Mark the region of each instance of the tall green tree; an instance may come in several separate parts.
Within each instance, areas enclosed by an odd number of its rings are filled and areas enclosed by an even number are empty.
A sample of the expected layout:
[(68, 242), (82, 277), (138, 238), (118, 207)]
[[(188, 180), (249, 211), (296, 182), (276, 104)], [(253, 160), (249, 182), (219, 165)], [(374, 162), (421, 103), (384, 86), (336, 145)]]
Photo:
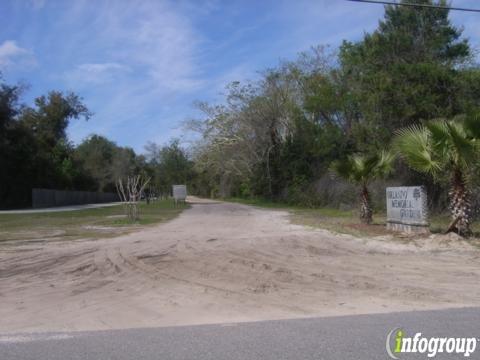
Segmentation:
[(47, 96), (40, 96), (35, 99), (35, 107), (31, 108), (29, 107), (25, 108), (20, 119), (26, 126), (30, 128), (40, 142), (52, 149), (58, 141), (66, 140), (66, 130), (71, 120), (82, 118), (88, 120), (92, 114), (88, 109), (79, 96), (73, 93), (64, 94), (57, 91), (50, 91)]
[[(340, 48), (341, 72), (345, 77), (353, 94), (352, 98), (357, 104), (360, 114), (359, 121), (353, 125), (358, 147), (374, 149), (387, 143), (390, 139), (394, 130), (412, 124), (419, 124), (421, 120), (445, 116), (449, 117), (465, 111), (466, 107), (478, 102), (479, 94), (463, 93), (465, 82), (462, 75), (469, 63), (471, 52), (468, 42), (461, 37), (462, 31), (453, 25), (449, 19), (449, 10), (389, 5), (385, 9), (385, 14), (378, 27), (373, 33), (366, 34), (360, 42), (354, 43), (345, 41)], [(447, 1), (417, 0), (401, 0), (405, 2), (412, 2), (433, 5), (449, 6)]]
[(34, 159), (37, 152), (37, 145), (33, 136), (28, 130), (18, 122), (18, 116), (22, 108), (19, 102), (22, 91), (22, 87), (18, 86), (13, 86), (3, 83), (0, 86), (0, 193), (0, 208), (4, 208), (28, 206), (30, 197), (30, 186), (34, 177)]
[(154, 143), (150, 143), (146, 146), (148, 163), (149, 166), (153, 175), (152, 184), (159, 191), (163, 194), (170, 194), (173, 184), (184, 184), (191, 185), (193, 177), (193, 164), (184, 148), (180, 144), (180, 140), (176, 139), (172, 139), (167, 145), (159, 146)]
[(59, 188), (72, 188), (75, 175), (75, 171), (72, 158), (73, 154), (73, 146), (67, 138), (66, 130), (71, 121), (82, 118), (88, 120), (92, 114), (79, 96), (73, 93), (64, 93), (56, 91), (51, 91), (45, 96), (36, 97), (34, 107), (23, 107), (18, 117), (19, 125), (26, 129), (33, 137), (36, 145), (35, 157), (31, 163), (25, 166), (34, 167), (33, 172), (32, 187)]
[(75, 159), (89, 175), (94, 179), (96, 188), (91, 190), (102, 191), (113, 191), (115, 188), (115, 180), (112, 174), (112, 165), (114, 157), (116, 144), (104, 137), (99, 135), (91, 135), (78, 145), (75, 151)]

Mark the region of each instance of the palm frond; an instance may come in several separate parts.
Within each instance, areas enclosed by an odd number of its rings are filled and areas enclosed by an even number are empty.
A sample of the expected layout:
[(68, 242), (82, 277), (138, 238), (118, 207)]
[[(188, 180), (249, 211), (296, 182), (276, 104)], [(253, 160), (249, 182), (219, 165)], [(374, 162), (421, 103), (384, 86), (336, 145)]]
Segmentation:
[(375, 176), (378, 178), (383, 178), (389, 175), (393, 172), (396, 156), (395, 152), (386, 150), (382, 150), (379, 154), (378, 156), (377, 163), (375, 167), (375, 172), (376, 172)]
[(351, 174), (353, 170), (353, 163), (350, 158), (348, 158), (341, 160), (337, 160), (331, 163), (330, 167), (330, 171), (335, 174), (348, 181), (351, 181)]
[(477, 149), (475, 145), (475, 142), (468, 138), (463, 124), (455, 122), (446, 122), (446, 126), (448, 127), (450, 138), (449, 136), (450, 149), (454, 163), (466, 167), (470, 164), (474, 162), (477, 155)]
[(428, 128), (418, 125), (414, 125), (397, 131), (394, 141), (394, 146), (408, 164), (408, 165), (420, 172), (428, 173), (434, 176), (436, 176), (441, 169), (441, 160), (434, 158), (434, 154), (431, 137), (431, 133)]
[(425, 128), (430, 132), (430, 140), (432, 148), (437, 152), (435, 153), (443, 152), (446, 148), (450, 137), (449, 130), (446, 119), (436, 119), (429, 122), (425, 124)]
[(352, 175), (356, 183), (366, 182), (367, 179), (374, 166), (375, 159), (373, 159), (362, 154), (356, 154), (352, 156), (352, 159), (355, 167)]
[(476, 111), (478, 112), (472, 112), (465, 116), (464, 122), (464, 127), (467, 134), (470, 138), (476, 141), (480, 141), (480, 111)]
[(339, 176), (350, 182), (357, 184), (366, 184), (376, 178), (382, 178), (388, 175), (393, 169), (393, 163), (395, 159), (395, 154), (392, 152), (382, 151), (379, 153), (369, 155), (359, 154), (354, 154), (342, 160), (338, 160), (333, 162), (330, 167), (330, 170)]

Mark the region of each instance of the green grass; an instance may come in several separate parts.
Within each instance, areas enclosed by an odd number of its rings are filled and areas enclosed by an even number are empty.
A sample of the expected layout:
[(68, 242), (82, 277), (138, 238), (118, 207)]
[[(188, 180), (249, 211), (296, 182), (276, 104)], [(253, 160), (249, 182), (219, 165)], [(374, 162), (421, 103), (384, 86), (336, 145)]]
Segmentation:
[(153, 202), (148, 205), (144, 203), (140, 204), (140, 220), (136, 222), (129, 221), (124, 215), (124, 211), (122, 205), (108, 207), (73, 211), (24, 214), (0, 214), (0, 241), (17, 240), (58, 240), (88, 238), (102, 238), (111, 237), (127, 233), (145, 226), (166, 221), (175, 217), (189, 205), (183, 205), (175, 208), (172, 200), (162, 200)]
[(299, 206), (284, 204), (286, 203), (274, 202), (272, 201), (259, 198), (247, 198), (249, 199), (232, 197), (231, 198), (227, 198), (223, 200), (230, 202), (234, 202), (249, 205), (262, 207), (267, 208), (274, 208), (283, 209), (287, 208), (291, 209), (298, 208), (305, 208)]
[[(398, 233), (393, 233), (386, 230), (386, 213), (375, 213), (373, 217), (374, 221), (371, 225), (362, 224), (359, 219), (358, 211), (352, 210), (342, 210), (324, 207), (320, 208), (314, 208), (304, 207), (297, 205), (291, 205), (279, 202), (274, 202), (262, 199), (252, 199), (230, 198), (225, 201), (235, 202), (259, 207), (289, 211), (291, 215), (291, 219), (292, 223), (326, 229), (334, 232), (363, 237), (386, 235), (388, 234), (401, 237)], [(450, 222), (449, 215), (436, 215), (430, 217), (430, 229), (432, 233), (440, 233), (445, 232)], [(472, 229), (476, 238), (480, 238), (480, 221), (472, 224)]]

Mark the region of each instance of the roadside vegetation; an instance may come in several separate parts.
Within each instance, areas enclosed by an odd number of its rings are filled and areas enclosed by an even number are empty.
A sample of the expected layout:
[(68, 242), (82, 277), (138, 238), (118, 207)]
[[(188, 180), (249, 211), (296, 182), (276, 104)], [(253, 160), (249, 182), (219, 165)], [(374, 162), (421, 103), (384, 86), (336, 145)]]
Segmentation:
[(333, 172), (347, 181), (359, 187), (360, 199), (361, 206), (360, 209), (360, 219), (362, 223), (369, 224), (373, 223), (373, 212), (370, 193), (368, 186), (373, 180), (386, 178), (393, 170), (393, 165), (395, 158), (393, 153), (385, 151), (381, 151), (377, 154), (373, 154), (369, 157), (357, 154), (350, 156), (343, 160), (333, 162), (331, 168)]
[[(386, 230), (386, 212), (380, 212), (375, 213), (370, 224), (361, 223), (358, 219), (359, 215), (359, 210), (341, 210), (337, 208), (325, 207), (318, 207), (312, 208), (299, 205), (294, 205), (262, 199), (227, 198), (226, 201), (239, 203), (264, 208), (286, 211), (290, 212), (290, 220), (295, 224), (304, 225), (323, 229), (342, 234), (347, 234), (359, 237), (371, 237), (388, 235), (394, 238), (400, 239), (411, 238), (413, 235), (406, 235)], [(430, 231), (434, 234), (438, 234), (445, 233), (450, 222), (450, 218), (448, 214), (437, 214), (430, 217)], [(480, 223), (478, 221), (471, 226), (472, 234), (475, 239), (476, 244), (480, 238)]]
[(2, 170), (0, 174), (0, 209), (25, 208), (31, 206), (32, 188), (110, 192), (116, 192), (117, 180), (138, 175), (151, 179), (148, 191), (157, 195), (169, 194), (173, 183), (183, 184), (191, 181), (193, 172), (192, 163), (188, 158), (186, 150), (181, 147), (178, 140), (174, 140), (162, 146), (152, 143), (147, 144), (145, 154), (137, 155), (132, 148), (119, 146), (103, 136), (92, 134), (76, 146), (69, 140), (66, 129), (72, 121), (88, 120), (95, 121), (80, 97), (75, 94), (53, 91), (36, 99), (34, 106), (27, 106), (20, 101), (25, 87), (18, 85), (10, 85), (3, 83), (0, 75), (0, 162)]
[[(175, 139), (164, 145), (148, 143), (142, 155), (94, 133), (78, 145), (71, 144), (66, 132), (69, 123), (82, 118), (96, 121), (79, 96), (53, 91), (37, 98), (33, 107), (21, 103), (23, 86), (1, 84), (0, 91), (0, 208), (28, 207), (32, 187), (115, 192), (118, 179), (140, 175), (151, 179), (147, 191), (157, 195), (170, 193), (172, 184), (187, 184), (190, 194), (216, 198), (263, 199), (308, 208), (331, 208), (354, 212), (360, 206), (359, 218), (362, 224), (375, 224), (376, 215), (385, 212), (385, 186), (422, 185), (426, 187), (430, 213), (436, 216), (452, 215), (446, 229), (468, 237), (480, 214), (480, 68), (475, 51), (457, 26), (450, 21), (448, 9), (442, 8), (386, 5), (383, 18), (375, 30), (356, 41), (345, 40), (337, 48), (318, 44), (294, 59), (265, 70), (254, 80), (226, 84), (224, 102), (212, 104), (198, 101), (199, 116), (184, 123), (184, 130), (191, 132), (195, 141), (186, 149)], [(423, 4), (450, 6), (446, 0), (417, 0)]]
[[(468, 237), (471, 225), (477, 218), (480, 201), (479, 181), (480, 69), (468, 40), (462, 36), (462, 30), (451, 23), (448, 9), (425, 8), (386, 5), (384, 17), (374, 32), (364, 34), (361, 40), (354, 42), (345, 40), (339, 47), (317, 46), (299, 56), (297, 60), (281, 62), (279, 66), (264, 71), (259, 81), (233, 83), (228, 86), (224, 104), (198, 104), (205, 115), (203, 119), (189, 122), (186, 126), (201, 135), (194, 153), (195, 167), (202, 181), (204, 194), (217, 197), (262, 198), (287, 204), (321, 208), (354, 209), (361, 205), (360, 220), (365, 224), (372, 222), (372, 212), (385, 212), (385, 186), (422, 185), (427, 189), (430, 212), (435, 215), (452, 214), (446, 229)], [(388, 172), (382, 172), (375, 163), (384, 150), (397, 156), (389, 156)], [(422, 0), (424, 4), (448, 6), (447, 1)], [(331, 169), (341, 177), (332, 177)]]
[(439, 181), (445, 176), (450, 182), (450, 189), (449, 194), (451, 214), (451, 222), (447, 229), (447, 232), (455, 230), (459, 235), (466, 236), (471, 235), (472, 195), (470, 187), (478, 166), (480, 158), (480, 114), (476, 113), (449, 120), (438, 120), (421, 125), (414, 125), (398, 131), (394, 143), (409, 166), (420, 172), (428, 174)]
[(138, 221), (132, 222), (126, 216), (122, 205), (91, 209), (61, 212), (18, 214), (0, 214), (0, 242), (11, 240), (40, 241), (53, 240), (84, 239), (89, 238), (93, 239), (106, 238), (125, 234), (142, 227), (167, 221), (176, 217), (186, 208), (188, 208), (188, 204), (180, 204), (177, 208), (171, 199), (152, 201), (149, 205), (143, 202), (138, 206), (141, 216)]

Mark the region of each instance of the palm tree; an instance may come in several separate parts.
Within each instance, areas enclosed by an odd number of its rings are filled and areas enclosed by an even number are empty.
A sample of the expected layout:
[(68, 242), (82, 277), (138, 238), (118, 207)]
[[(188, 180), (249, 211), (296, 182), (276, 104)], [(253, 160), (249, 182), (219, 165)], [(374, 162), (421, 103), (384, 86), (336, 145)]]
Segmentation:
[(354, 154), (343, 160), (334, 161), (331, 165), (331, 170), (338, 175), (348, 181), (360, 187), (361, 206), (360, 209), (360, 221), (369, 225), (372, 221), (372, 216), (373, 212), (368, 188), (368, 184), (375, 179), (384, 178), (392, 172), (395, 158), (393, 153), (386, 151), (381, 151), (377, 154), (371, 155)]
[(420, 172), (432, 175), (436, 181), (446, 176), (450, 179), (451, 189), (449, 193), (452, 221), (446, 232), (456, 231), (460, 236), (467, 236), (471, 233), (470, 228), (470, 219), (471, 213), (469, 183), (473, 170), (478, 167), (478, 163), (480, 152), (480, 115), (458, 116), (450, 120), (440, 119), (429, 122), (424, 125), (414, 125), (398, 131), (394, 143), (402, 156), (410, 167)]

